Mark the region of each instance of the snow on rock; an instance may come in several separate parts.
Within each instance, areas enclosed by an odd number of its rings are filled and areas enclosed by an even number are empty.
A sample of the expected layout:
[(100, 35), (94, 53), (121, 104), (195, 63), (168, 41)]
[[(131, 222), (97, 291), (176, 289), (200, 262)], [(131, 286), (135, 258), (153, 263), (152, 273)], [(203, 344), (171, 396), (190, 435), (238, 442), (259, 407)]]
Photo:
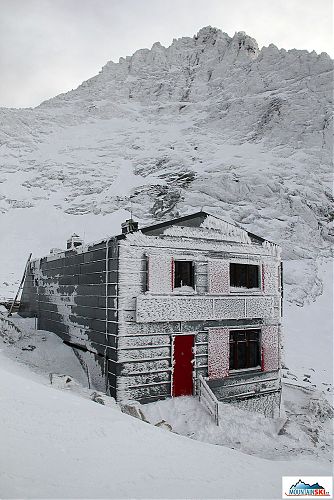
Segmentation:
[[(107, 63), (100, 73), (70, 92), (55, 97), (33, 109), (0, 109), (1, 172), (0, 181), (0, 232), (6, 235), (7, 244), (0, 249), (0, 258), (5, 264), (0, 275), (4, 296), (12, 295), (29, 251), (39, 255), (47, 253), (51, 247), (62, 248), (69, 233), (79, 232), (87, 242), (119, 231), (119, 223), (130, 208), (142, 224), (197, 211), (201, 207), (240, 224), (247, 230), (282, 245), (284, 259), (310, 259), (329, 255), (333, 235), (331, 181), (331, 128), (332, 60), (325, 54), (295, 50), (279, 50), (273, 45), (259, 49), (254, 39), (241, 32), (231, 37), (216, 28), (205, 27), (194, 37), (179, 38), (166, 48), (157, 42), (152, 48), (137, 51), (133, 56)], [(290, 298), (305, 301), (304, 286), (297, 284)]]
[[(324, 391), (332, 405), (333, 402), (333, 262), (325, 261), (318, 265), (319, 281), (323, 282), (321, 295), (316, 301), (302, 307), (295, 303), (285, 303), (284, 308), (283, 324), (285, 360), (287, 367), (283, 372), (283, 377), (294, 383), (308, 387), (316, 387)], [(292, 268), (300, 275), (305, 266), (296, 265)]]
[[(304, 303), (313, 302), (324, 293), (323, 280), (323, 274), (321, 271), (323, 260), (303, 259), (305, 260), (292, 260), (284, 262), (283, 267), (284, 285), (284, 292), (286, 299), (289, 303), (294, 303), (301, 307)], [(325, 260), (325, 264), (328, 269), (329, 275), (333, 274), (330, 268), (332, 264)]]

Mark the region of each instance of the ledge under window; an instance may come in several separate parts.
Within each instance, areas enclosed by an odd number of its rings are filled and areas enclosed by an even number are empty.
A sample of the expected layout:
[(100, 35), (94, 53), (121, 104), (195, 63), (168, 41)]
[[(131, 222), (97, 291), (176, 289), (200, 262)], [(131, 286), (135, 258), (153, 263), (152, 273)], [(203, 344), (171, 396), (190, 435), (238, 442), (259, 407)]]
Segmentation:
[(176, 295), (193, 295), (197, 294), (196, 290), (193, 287), (189, 286), (181, 286), (183, 287), (178, 287), (174, 288), (172, 293)]
[(238, 375), (242, 375), (244, 374), (257, 372), (262, 373), (262, 371), (261, 366), (255, 366), (257, 367), (239, 369), (235, 369), (229, 370), (229, 376)]
[(246, 294), (255, 295), (263, 295), (263, 293), (262, 289), (258, 287), (256, 288), (238, 287), (234, 287), (230, 286), (230, 290), (229, 288), (231, 294), (242, 294), (242, 295)]

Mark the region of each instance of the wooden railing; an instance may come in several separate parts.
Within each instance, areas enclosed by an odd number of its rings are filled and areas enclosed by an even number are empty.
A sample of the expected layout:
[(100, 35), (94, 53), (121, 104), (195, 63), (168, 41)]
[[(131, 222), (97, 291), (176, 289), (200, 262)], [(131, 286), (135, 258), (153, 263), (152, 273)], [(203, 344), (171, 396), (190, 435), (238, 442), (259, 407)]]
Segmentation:
[[(216, 424), (219, 425), (219, 421), (223, 414), (224, 404), (231, 402), (240, 402), (247, 400), (253, 401), (253, 396), (255, 399), (277, 394), (281, 395), (281, 384), (280, 379), (277, 373), (266, 373), (261, 372), (253, 374), (248, 374), (250, 379), (245, 381), (245, 375), (241, 376), (243, 380), (238, 380), (238, 377), (230, 377), (220, 380), (210, 380), (201, 376), (199, 378), (199, 399), (201, 403), (211, 415), (214, 419)], [(266, 415), (274, 416), (275, 410), (275, 400), (268, 401), (272, 406), (272, 410), (268, 412), (264, 404), (262, 412), (261, 407), (255, 410), (251, 407), (251, 411), (258, 411)], [(281, 407), (279, 402), (278, 407)]]
[(219, 410), (218, 406), (219, 404), (217, 399), (206, 382), (203, 376), (199, 376), (199, 400), (214, 418), (216, 424), (219, 425)]

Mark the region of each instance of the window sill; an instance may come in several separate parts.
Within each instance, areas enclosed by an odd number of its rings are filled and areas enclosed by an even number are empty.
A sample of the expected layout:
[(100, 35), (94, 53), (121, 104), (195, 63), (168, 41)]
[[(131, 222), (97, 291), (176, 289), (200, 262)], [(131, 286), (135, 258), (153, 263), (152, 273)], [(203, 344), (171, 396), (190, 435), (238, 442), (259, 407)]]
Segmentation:
[[(147, 291), (146, 291), (142, 293), (146, 296), (150, 296), (155, 297), (155, 296), (160, 297), (160, 296), (164, 297), (183, 296), (194, 296), (198, 297), (199, 296), (198, 292), (194, 290), (192, 292), (191, 290), (187, 291), (181, 291), (178, 289), (174, 289), (173, 291), (165, 292), (160, 293)], [(203, 293), (202, 296), (204, 296)]]
[(250, 289), (239, 287), (241, 288), (235, 287), (230, 287), (229, 292), (230, 290), (230, 294), (243, 295), (263, 295), (263, 290), (260, 288), (248, 288)]
[(255, 366), (257, 367), (250, 368), (238, 369), (234, 370), (229, 370), (229, 376), (245, 374), (245, 373), (262, 372), (261, 367), (262, 366)]
[(173, 295), (197, 295), (197, 294), (196, 290), (191, 287), (184, 287), (180, 288), (174, 288), (172, 292)]

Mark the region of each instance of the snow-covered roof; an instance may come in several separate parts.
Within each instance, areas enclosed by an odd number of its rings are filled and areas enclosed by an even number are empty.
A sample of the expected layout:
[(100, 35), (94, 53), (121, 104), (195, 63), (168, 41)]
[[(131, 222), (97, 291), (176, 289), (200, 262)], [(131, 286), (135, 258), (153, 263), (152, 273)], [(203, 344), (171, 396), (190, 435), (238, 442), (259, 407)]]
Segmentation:
[(145, 227), (139, 229), (143, 234), (152, 235), (158, 235), (163, 233), (168, 228), (174, 226), (196, 227), (223, 231), (228, 234), (238, 236), (240, 237), (247, 236), (252, 240), (256, 240), (261, 243), (265, 241), (265, 239), (247, 231), (235, 223), (233, 223), (222, 218), (205, 211), (201, 211), (178, 218), (169, 220), (164, 222)]
[[(138, 244), (140, 240), (140, 235), (144, 236), (195, 237), (199, 237), (191, 230), (197, 228), (201, 230), (201, 238), (210, 240), (215, 239), (221, 240), (223, 234), (223, 240), (240, 243), (249, 244), (257, 244), (271, 249), (271, 252), (279, 252), (279, 247), (274, 243), (259, 236), (249, 232), (241, 227), (237, 224), (226, 220), (218, 216), (205, 211), (200, 211), (192, 214), (144, 227), (130, 233), (121, 233), (114, 235), (108, 235), (104, 238), (97, 241), (89, 242), (74, 249), (63, 249), (46, 256), (47, 260), (57, 259), (63, 254), (74, 251), (79, 254), (86, 251), (94, 246), (103, 244), (109, 240), (119, 240), (124, 239), (130, 236), (135, 238)], [(213, 237), (215, 232), (218, 237), (218, 238)]]

